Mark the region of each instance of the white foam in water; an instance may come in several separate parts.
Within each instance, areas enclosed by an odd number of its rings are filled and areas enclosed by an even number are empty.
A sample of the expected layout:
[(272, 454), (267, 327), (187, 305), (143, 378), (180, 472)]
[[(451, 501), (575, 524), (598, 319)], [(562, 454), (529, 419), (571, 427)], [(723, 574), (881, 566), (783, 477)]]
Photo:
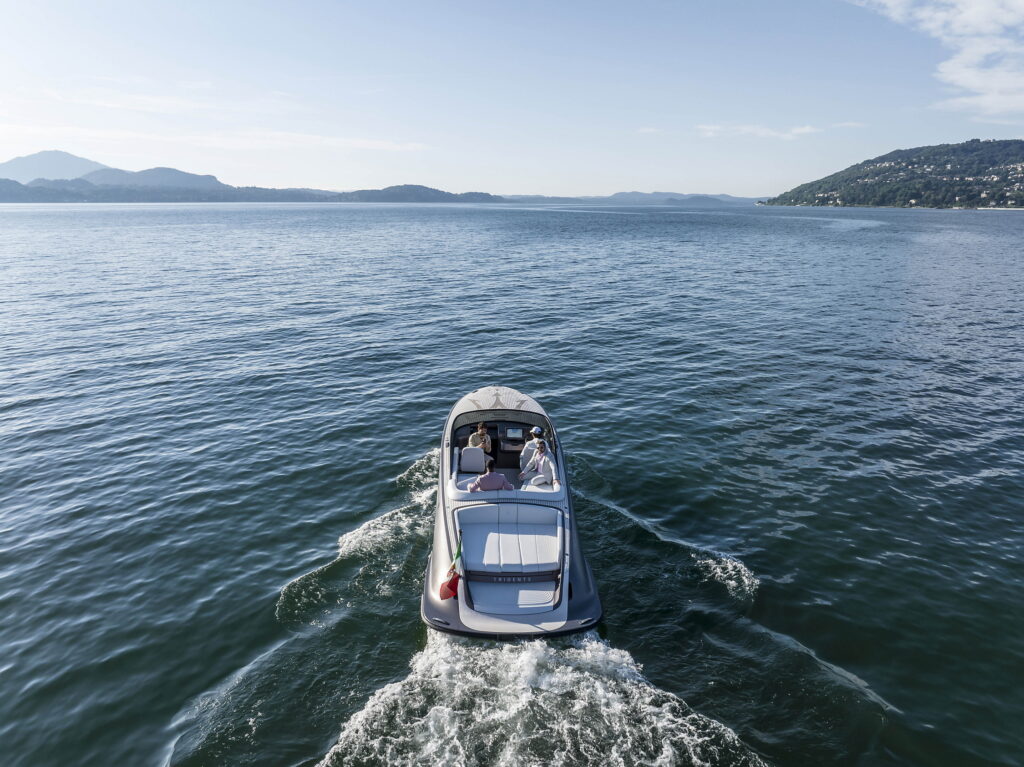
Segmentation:
[[(421, 491), (411, 504), (395, 509), (368, 521), (338, 539), (338, 554), (334, 560), (293, 580), (284, 586), (278, 598), (276, 612), (279, 620), (293, 620), (306, 609), (323, 607), (337, 601), (331, 599), (326, 581), (330, 573), (345, 560), (356, 556), (367, 558), (386, 552), (405, 541), (417, 538), (427, 538), (433, 517), (428, 513), (428, 504), (432, 497), (432, 491)], [(378, 595), (385, 595), (389, 589), (382, 580), (378, 585)]]
[[(365, 558), (385, 553), (406, 541), (429, 536), (436, 490), (435, 483), (439, 450), (435, 449), (413, 463), (396, 481), (409, 486), (412, 495), (410, 503), (369, 520), (339, 537), (337, 555), (334, 560), (291, 581), (283, 588), (277, 602), (276, 613), (279, 620), (287, 621), (298, 619), (306, 610), (322, 608), (338, 601), (332, 598), (325, 579), (344, 560), (358, 556)], [(378, 585), (378, 595), (385, 595), (389, 589), (382, 579)]]
[(346, 721), (336, 745), (321, 760), (318, 767), (339, 767), (350, 764), (429, 765), (546, 765), (550, 764), (647, 765), (760, 765), (764, 764), (727, 727), (690, 710), (678, 697), (650, 685), (629, 653), (613, 648), (592, 633), (574, 639), (512, 643), (478, 642), (429, 631), (427, 647), (411, 659), (411, 672), (404, 680), (384, 686), (371, 696), (363, 709)]
[(705, 570), (705, 580), (713, 580), (723, 584), (731, 596), (738, 599), (752, 599), (756, 593), (759, 583), (758, 578), (739, 560), (723, 555), (710, 556), (698, 556), (697, 564)]
[(411, 503), (370, 520), (353, 530), (340, 536), (338, 543), (338, 558), (374, 553), (387, 548), (391, 543), (414, 534), (421, 534), (433, 519), (426, 511), (433, 511), (436, 492), (436, 480), (440, 450), (435, 448), (416, 461), (394, 481), (410, 487), (412, 494)]
[(394, 480), (398, 483), (415, 487), (421, 486), (426, 487), (432, 487), (436, 485), (440, 462), (440, 448), (433, 448), (411, 465), (400, 475)]
[(425, 512), (434, 495), (434, 489), (421, 491), (415, 495), (411, 504), (388, 512), (367, 522), (355, 529), (339, 537), (338, 544), (338, 557), (342, 558), (357, 555), (365, 555), (385, 550), (396, 541), (414, 535), (422, 534), (429, 526), (433, 518)]
[[(512, 643), (484, 642), (428, 631), (427, 647), (411, 659), (409, 676), (374, 692), (363, 707), (345, 723), (336, 745), (321, 760), (320, 767), (338, 767), (351, 764), (425, 765), (515, 765), (584, 764), (607, 765), (763, 765), (730, 729), (689, 709), (681, 699), (648, 683), (631, 654), (614, 648), (592, 633), (572, 638)], [(371, 558), (388, 552), (410, 538), (428, 535), (432, 518), (438, 455), (436, 450), (418, 460), (396, 480), (410, 488), (413, 502), (368, 521), (338, 539), (338, 559)], [(738, 560), (699, 558), (699, 564), (731, 590), (753, 593), (758, 580)], [(322, 598), (319, 574), (332, 564), (292, 582), (285, 592), (310, 591), (309, 597)]]
[[(703, 581), (715, 581), (723, 584), (732, 598), (743, 600), (753, 599), (759, 585), (759, 580), (748, 567), (737, 559), (711, 551), (697, 550), (690, 553), (701, 572)], [(641, 517), (611, 500), (600, 495), (590, 495), (577, 489), (576, 491), (580, 496), (617, 512), (639, 525), (662, 541), (687, 548), (692, 548), (690, 544), (666, 535)], [(588, 471), (592, 471), (584, 460), (580, 459), (579, 465)]]

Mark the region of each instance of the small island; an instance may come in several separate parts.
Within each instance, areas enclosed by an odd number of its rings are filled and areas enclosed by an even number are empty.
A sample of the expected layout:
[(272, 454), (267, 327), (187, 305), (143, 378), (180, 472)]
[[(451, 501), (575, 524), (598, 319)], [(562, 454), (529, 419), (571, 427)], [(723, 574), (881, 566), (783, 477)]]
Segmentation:
[(974, 139), (963, 143), (938, 145), (899, 150), (868, 160), (816, 181), (804, 184), (764, 202), (768, 205), (904, 207), (1024, 209), (1024, 140), (984, 140)]

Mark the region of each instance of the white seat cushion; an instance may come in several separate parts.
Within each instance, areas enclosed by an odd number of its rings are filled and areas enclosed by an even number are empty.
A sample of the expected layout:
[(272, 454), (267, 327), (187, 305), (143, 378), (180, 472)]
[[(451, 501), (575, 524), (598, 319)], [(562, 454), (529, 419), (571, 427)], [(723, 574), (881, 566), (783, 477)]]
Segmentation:
[(485, 454), (482, 448), (478, 447), (466, 447), (461, 451), (459, 472), (479, 474), (484, 472), (485, 468)]
[(560, 569), (563, 530), (560, 515), (556, 510), (533, 506), (520, 506), (513, 504), (487, 505), (459, 510), (459, 524), (462, 531), (464, 565), (466, 569), (493, 573), (536, 572)]
[(521, 487), (520, 490), (526, 492), (554, 492), (555, 488), (549, 484), (536, 485), (526, 484)]

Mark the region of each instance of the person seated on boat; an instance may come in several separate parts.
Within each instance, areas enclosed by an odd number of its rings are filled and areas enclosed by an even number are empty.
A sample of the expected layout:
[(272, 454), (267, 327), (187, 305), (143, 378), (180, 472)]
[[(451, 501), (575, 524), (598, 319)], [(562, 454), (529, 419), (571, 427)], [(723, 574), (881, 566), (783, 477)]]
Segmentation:
[(542, 485), (548, 485), (557, 486), (554, 464), (550, 457), (546, 442), (539, 440), (534, 453), (524, 469), (519, 475), (523, 487), (531, 485), (537, 486)]
[(478, 447), (482, 448), (485, 454), (490, 454), (492, 449), (491, 439), (487, 432), (487, 424), (481, 421), (477, 426), (477, 431), (470, 435), (468, 442), (468, 447)]
[(520, 465), (521, 471), (525, 471), (526, 466), (532, 458), (537, 448), (538, 444), (544, 444), (550, 456), (550, 447), (543, 438), (543, 431), (539, 426), (534, 426), (530, 432), (533, 438), (526, 442), (520, 454)]
[(495, 465), (494, 458), (486, 460), (486, 473), (478, 475), (477, 479), (468, 486), (469, 492), (475, 492), (493, 490), (513, 490), (513, 486), (503, 474), (494, 471)]

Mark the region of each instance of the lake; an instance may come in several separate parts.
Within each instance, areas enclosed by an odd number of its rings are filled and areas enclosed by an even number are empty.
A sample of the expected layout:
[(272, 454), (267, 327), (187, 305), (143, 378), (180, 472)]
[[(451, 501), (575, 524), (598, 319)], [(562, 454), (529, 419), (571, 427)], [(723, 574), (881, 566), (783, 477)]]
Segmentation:
[[(1023, 755), (1024, 582), (1024, 214), (977, 211), (472, 205), (205, 205), (0, 205), (0, 606), (0, 733), (5, 765), (154, 765), (545, 764), (1012, 765)], [(534, 395), (552, 415), (568, 457), (582, 543), (600, 587), (606, 615), (599, 629), (574, 637), (504, 644), (438, 635), (421, 624), (417, 606), (430, 542), (440, 434), (448, 409), (462, 394), (494, 383)]]

